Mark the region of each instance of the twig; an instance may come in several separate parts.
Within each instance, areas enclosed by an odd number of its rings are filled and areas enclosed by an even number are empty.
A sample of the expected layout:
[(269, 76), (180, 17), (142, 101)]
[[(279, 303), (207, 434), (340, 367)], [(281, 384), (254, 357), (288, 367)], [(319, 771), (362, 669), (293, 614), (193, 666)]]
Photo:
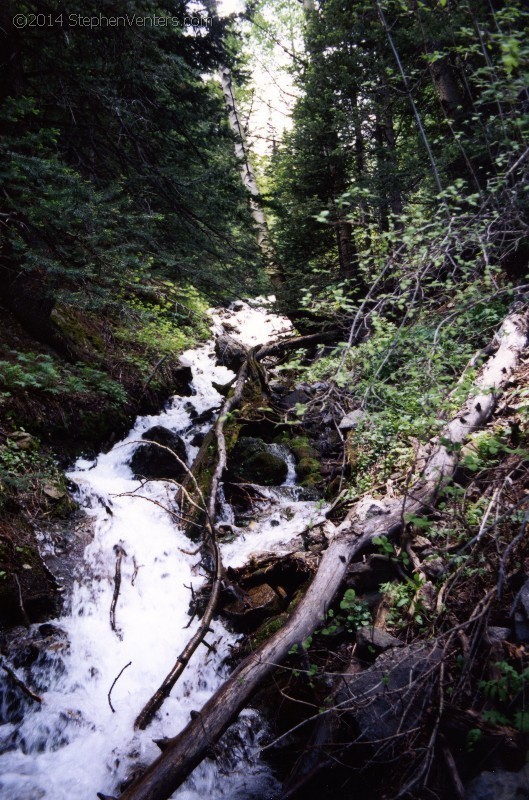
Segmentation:
[(133, 563), (134, 569), (131, 580), (131, 585), (133, 586), (135, 585), (135, 581), (140, 567), (144, 565), (138, 565), (137, 561), (135, 556), (133, 556)]
[(31, 624), (29, 617), (26, 611), (24, 606), (22, 592), (20, 583), (18, 575), (14, 572), (13, 576), (18, 588), (18, 592), (19, 606), (20, 610), (25, 626), (29, 628)]
[(111, 693), (114, 687), (118, 680), (126, 669), (133, 663), (130, 660), (120, 671), (114, 680), (111, 686), (107, 695), (108, 702), (111, 709), (113, 713), (116, 713), (111, 701)]
[(123, 556), (126, 556), (126, 551), (118, 544), (113, 547), (116, 557), (116, 561), (114, 581), (114, 590), (110, 610), (110, 622), (112, 630), (116, 633), (121, 640), (122, 637), (121, 632), (117, 629), (116, 624), (115, 612), (121, 584), (121, 564)]

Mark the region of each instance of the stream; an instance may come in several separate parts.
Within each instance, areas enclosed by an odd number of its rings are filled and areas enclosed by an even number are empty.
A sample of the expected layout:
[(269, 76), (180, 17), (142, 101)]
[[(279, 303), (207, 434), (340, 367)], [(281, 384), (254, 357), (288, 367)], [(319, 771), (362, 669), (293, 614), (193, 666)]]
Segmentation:
[[(138, 483), (127, 464), (143, 432), (159, 424), (183, 436), (190, 465), (199, 449), (190, 444), (197, 433), (205, 433), (212, 423), (193, 424), (192, 417), (221, 404), (222, 398), (211, 383), (225, 384), (234, 374), (215, 363), (214, 341), (183, 354), (180, 361), (193, 369), (192, 397), (173, 397), (160, 414), (139, 417), (126, 438), (92, 461), (79, 459), (68, 476), (77, 487), (75, 497), (92, 521), (93, 534), (61, 617), (31, 629), (48, 643), (26, 669), (17, 669), (19, 676), (43, 696), (41, 705), (17, 695), (3, 687), (0, 702), (0, 800), (95, 800), (97, 792), (118, 796), (120, 784), (135, 770), (152, 762), (160, 752), (152, 740), (175, 735), (189, 722), (191, 710), (200, 709), (228, 673), (225, 661), (239, 637), (216, 620), (208, 637), (216, 652), (200, 647), (151, 725), (143, 732), (132, 729), (135, 717), (170, 669), (198, 623), (197, 619), (189, 626), (190, 585), (197, 590), (205, 579), (198, 563), (200, 556), (188, 554), (196, 548), (159, 504), (174, 506), (175, 485), (152, 480), (138, 493)], [(265, 723), (254, 710), (246, 710), (224, 736), (218, 759), (205, 761), (173, 796), (183, 800), (230, 798), (234, 800), (268, 800), (276, 796), (278, 784), (269, 768), (259, 757), (259, 745), (267, 734)], [(287, 454), (288, 474), (284, 486), (265, 490), (274, 503), (233, 540), (222, 545), (224, 565), (241, 566), (251, 554), (272, 550), (279, 552), (318, 515), (315, 501), (299, 500), (292, 457)], [(290, 331), (290, 323), (261, 306), (238, 302), (233, 307), (212, 313), (213, 334), (225, 330), (246, 345), (262, 344)], [(117, 632), (110, 629), (109, 614), (114, 588), (117, 545), (123, 549), (121, 588), (116, 610)], [(223, 503), (222, 516), (226, 522), (233, 522), (231, 509)], [(114, 680), (129, 662), (112, 690), (113, 714), (107, 696)]]

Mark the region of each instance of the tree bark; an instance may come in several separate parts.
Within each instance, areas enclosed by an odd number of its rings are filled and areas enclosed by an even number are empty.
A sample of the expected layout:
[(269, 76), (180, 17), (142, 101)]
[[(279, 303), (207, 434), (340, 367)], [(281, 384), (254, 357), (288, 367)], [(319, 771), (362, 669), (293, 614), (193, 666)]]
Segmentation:
[(259, 685), (284, 659), (293, 645), (302, 641), (322, 622), (352, 558), (363, 550), (375, 536), (393, 536), (404, 526), (406, 514), (419, 514), (429, 512), (439, 493), (453, 474), (457, 461), (455, 445), (462, 443), (470, 433), (480, 427), (489, 419), (497, 401), (497, 392), (505, 385), (516, 366), (527, 343), (527, 315), (512, 314), (504, 322), (497, 337), (498, 349), (494, 356), (489, 359), (475, 385), (475, 394), (469, 398), (457, 416), (445, 426), (441, 435), (431, 440), (426, 465), (421, 476), (411, 487), (405, 497), (394, 499), (387, 503), (386, 513), (363, 521), (358, 518), (357, 507), (353, 507), (341, 524), (334, 529), (334, 536), (323, 556), (317, 573), (305, 596), (283, 628), (243, 661), (191, 721), (183, 731), (168, 741), (163, 753), (121, 796), (119, 800), (166, 800), (204, 758), (211, 748), (246, 705)]
[(279, 290), (284, 284), (284, 278), (279, 268), (270, 236), (258, 186), (241, 122), (233, 89), (231, 71), (226, 67), (220, 67), (218, 74), (228, 114), (229, 125), (235, 137), (235, 153), (240, 165), (240, 172), (242, 183), (248, 193), (250, 210), (256, 229), (257, 241), (267, 272), (274, 287)]

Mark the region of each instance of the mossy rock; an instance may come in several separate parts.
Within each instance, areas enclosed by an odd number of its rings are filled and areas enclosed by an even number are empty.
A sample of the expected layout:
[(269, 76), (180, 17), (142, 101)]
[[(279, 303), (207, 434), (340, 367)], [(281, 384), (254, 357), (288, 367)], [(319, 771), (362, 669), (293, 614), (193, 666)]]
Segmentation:
[(283, 459), (269, 452), (264, 441), (253, 437), (240, 437), (230, 455), (229, 478), (236, 482), (247, 482), (267, 486), (277, 486), (282, 484), (287, 477), (288, 467)]
[(305, 487), (315, 487), (321, 480), (321, 467), (316, 449), (312, 445), (308, 437), (301, 436), (293, 438), (288, 444), (296, 460), (296, 473), (301, 485)]
[(270, 637), (284, 626), (288, 618), (288, 613), (283, 613), (269, 619), (260, 626), (251, 637), (249, 644), (245, 649), (245, 651), (250, 652), (254, 650), (270, 638)]

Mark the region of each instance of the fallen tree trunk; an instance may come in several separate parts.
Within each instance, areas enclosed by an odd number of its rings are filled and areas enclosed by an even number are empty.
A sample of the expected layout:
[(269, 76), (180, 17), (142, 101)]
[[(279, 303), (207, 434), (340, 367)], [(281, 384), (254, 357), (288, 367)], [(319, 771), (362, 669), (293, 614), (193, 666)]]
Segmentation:
[(405, 497), (387, 502), (385, 513), (362, 522), (354, 506), (345, 519), (334, 531), (334, 537), (324, 554), (317, 573), (305, 596), (283, 628), (243, 661), (184, 729), (175, 737), (167, 741), (163, 752), (147, 771), (120, 796), (121, 800), (166, 800), (204, 758), (221, 735), (237, 717), (264, 678), (284, 660), (293, 645), (306, 639), (321, 622), (341, 583), (350, 561), (368, 545), (375, 536), (395, 534), (403, 527), (405, 515), (429, 512), (439, 493), (453, 474), (457, 460), (456, 446), (489, 419), (497, 399), (497, 393), (505, 384), (516, 367), (527, 341), (527, 317), (514, 313), (505, 320), (497, 337), (499, 349), (484, 367), (475, 385), (476, 393), (468, 399), (461, 411), (444, 429), (441, 435), (431, 441), (425, 467), (421, 476), (413, 483)]

